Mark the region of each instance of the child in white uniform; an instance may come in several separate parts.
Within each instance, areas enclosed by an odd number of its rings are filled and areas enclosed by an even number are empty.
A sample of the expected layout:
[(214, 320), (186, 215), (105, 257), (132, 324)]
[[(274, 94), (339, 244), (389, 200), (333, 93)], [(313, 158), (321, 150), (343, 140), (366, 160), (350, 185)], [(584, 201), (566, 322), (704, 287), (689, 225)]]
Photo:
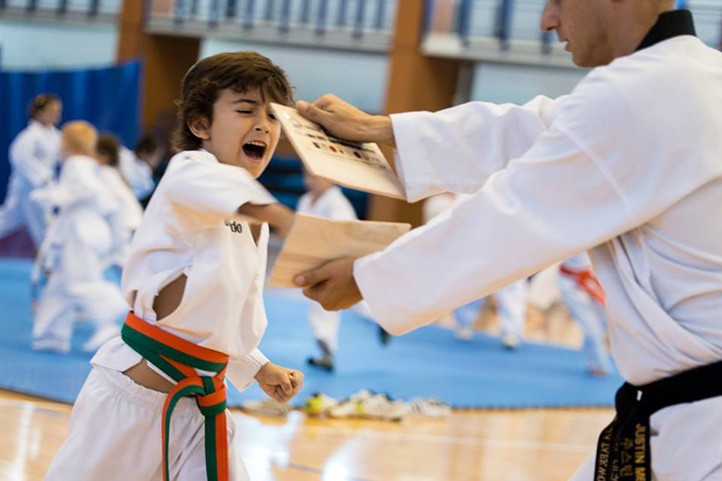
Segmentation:
[(41, 206), (29, 200), (31, 192), (53, 180), (58, 161), (58, 151), (60, 139), (60, 131), (55, 127), (61, 118), (62, 104), (57, 96), (50, 94), (42, 94), (35, 97), (30, 104), (29, 113), (30, 122), (26, 128), (20, 132), (10, 146), (9, 153), (11, 172), (5, 200), (0, 210), (0, 239), (26, 226), (37, 249), (45, 236), (46, 222), (45, 213)]
[(587, 254), (582, 252), (566, 260), (561, 264), (558, 278), (558, 286), (565, 304), (571, 315), (579, 324), (582, 329), (584, 338), (582, 349), (587, 361), (587, 372), (594, 376), (602, 377), (607, 375), (612, 367), (606, 344), (607, 319), (604, 310), (605, 297), (602, 288), (591, 270), (591, 263)]
[(116, 240), (119, 247), (114, 257), (107, 260), (109, 264), (123, 267), (127, 255), (127, 251), (132, 235), (139, 227), (143, 216), (143, 210), (128, 184), (122, 176), (118, 169), (120, 155), (119, 150), (120, 145), (118, 141), (113, 135), (104, 134), (99, 136), (96, 148), (96, 159), (100, 165), (99, 174), (102, 183), (118, 204), (120, 208), (120, 220), (123, 228), (118, 233), (120, 237)]
[(48, 236), (58, 256), (52, 261), (53, 272), (39, 302), (34, 322), (32, 348), (38, 350), (46, 350), (64, 353), (69, 352), (73, 326), (78, 318), (87, 319), (95, 324), (96, 331), (92, 338), (83, 346), (83, 350), (94, 351), (101, 343), (118, 334), (119, 328), (115, 321), (120, 319), (127, 307), (119, 287), (103, 278), (104, 264), (102, 259), (115, 249), (114, 232), (119, 208), (100, 183), (97, 172), (99, 167), (93, 157), (97, 135), (95, 129), (86, 122), (78, 121), (67, 123), (62, 132), (61, 155), (64, 159), (61, 173), (58, 182), (33, 192), (32, 199), (50, 209), (59, 207), (59, 214)]
[[(304, 170), (304, 182), (308, 190), (299, 200), (297, 212), (338, 220), (356, 220), (357, 216), (351, 204), (339, 188), (326, 179), (314, 175)], [(321, 353), (321, 357), (311, 357), (307, 359), (308, 364), (330, 371), (334, 370), (334, 354), (338, 348), (338, 333), (340, 321), (340, 312), (325, 311), (322, 306), (315, 301), (311, 301), (308, 313), (309, 321)]]
[[(106, 343), (92, 360), (93, 369), (74, 406), (69, 435), (50, 466), (45, 480), (108, 481), (193, 480), (245, 480), (249, 478), (233, 444), (237, 436), (233, 416), (226, 416), (224, 374), (238, 389), (245, 389), (255, 380), (270, 397), (285, 403), (302, 387), (302, 373), (269, 363), (257, 347), (267, 324), (262, 296), (269, 222), (284, 236), (292, 222), (293, 212), (283, 207), (255, 180), (267, 165), (280, 137), (280, 125), (270, 111), (270, 101), (291, 104), (291, 88), (282, 70), (255, 52), (234, 52), (211, 56), (196, 63), (184, 77), (176, 143), (181, 152), (173, 158), (149, 205), (133, 240), (121, 283), (131, 311), (123, 328), (123, 335)], [(265, 223), (260, 225), (247, 222), (249, 216)]]

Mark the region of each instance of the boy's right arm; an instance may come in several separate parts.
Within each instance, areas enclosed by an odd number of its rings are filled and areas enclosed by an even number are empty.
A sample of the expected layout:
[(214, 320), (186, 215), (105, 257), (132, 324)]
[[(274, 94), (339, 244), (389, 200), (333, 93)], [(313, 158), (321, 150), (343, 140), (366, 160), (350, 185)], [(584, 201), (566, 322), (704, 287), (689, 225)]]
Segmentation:
[(238, 213), (243, 216), (249, 217), (260, 222), (266, 222), (275, 229), (278, 235), (285, 238), (289, 233), (295, 217), (294, 211), (279, 203), (260, 205), (250, 203), (246, 203), (238, 208)]

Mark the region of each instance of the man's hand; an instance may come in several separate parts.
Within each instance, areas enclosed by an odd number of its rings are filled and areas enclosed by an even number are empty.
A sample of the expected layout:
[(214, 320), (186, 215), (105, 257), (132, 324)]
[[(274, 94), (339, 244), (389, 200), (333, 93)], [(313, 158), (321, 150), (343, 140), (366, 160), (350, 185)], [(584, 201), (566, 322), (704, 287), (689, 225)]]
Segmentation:
[(255, 378), (262, 390), (270, 397), (279, 402), (283, 403), (287, 402), (296, 395), (301, 388), (303, 383), (304, 375), (299, 371), (285, 368), (269, 362), (262, 367), (256, 375)]
[(303, 292), (305, 296), (318, 302), (327, 310), (341, 310), (352, 306), (361, 300), (362, 296), (353, 276), (353, 268), (354, 258), (348, 257), (331, 261), (315, 269), (304, 272), (294, 277), (294, 283), (298, 286), (304, 288)]
[(312, 103), (301, 100), (296, 103), (296, 108), (302, 116), (324, 127), (326, 131), (332, 135), (342, 139), (359, 142), (373, 142), (385, 144), (395, 147), (392, 123), (390, 117), (386, 116), (368, 114), (332, 94), (326, 94)]

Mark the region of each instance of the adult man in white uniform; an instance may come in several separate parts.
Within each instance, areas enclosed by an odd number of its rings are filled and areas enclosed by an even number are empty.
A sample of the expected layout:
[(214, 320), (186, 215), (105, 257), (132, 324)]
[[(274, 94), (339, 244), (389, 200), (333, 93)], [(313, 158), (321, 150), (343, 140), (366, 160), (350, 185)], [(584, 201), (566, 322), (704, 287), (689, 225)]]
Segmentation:
[(696, 39), (690, 12), (673, 10), (673, 0), (548, 0), (541, 27), (556, 30), (579, 66), (595, 67), (569, 95), (555, 100), (537, 98), (523, 106), (472, 103), (433, 114), (420, 112), (373, 118), (332, 97), (323, 97), (315, 105), (299, 104), (300, 111), (340, 137), (384, 142), (397, 145), (397, 168), (411, 201), (442, 191), (478, 192), (454, 207), (442, 220), (409, 233), (382, 252), (356, 260), (343, 258), (297, 278), (297, 284), (327, 308), (343, 308), (364, 297), (381, 325), (397, 334), (419, 327), (455, 307), (586, 249), (606, 294), (612, 354), (626, 383), (617, 396), (618, 418), (627, 425), (613, 425), (601, 436), (596, 471), (593, 455), (572, 479), (578, 481), (597, 479), (722, 480), (722, 385), (718, 382), (722, 352), (722, 222), (719, 207), (722, 203), (722, 54)]
[(9, 153), (11, 172), (5, 201), (0, 209), (0, 238), (10, 235), (22, 227), (26, 226), (37, 249), (45, 236), (46, 223), (45, 214), (42, 207), (30, 201), (29, 196), (32, 191), (46, 184), (53, 179), (58, 163), (58, 151), (60, 140), (60, 133), (56, 126), (61, 117), (62, 104), (59, 98), (50, 94), (40, 94), (32, 100), (29, 109), (30, 122), (27, 127), (19, 133), (10, 146)]

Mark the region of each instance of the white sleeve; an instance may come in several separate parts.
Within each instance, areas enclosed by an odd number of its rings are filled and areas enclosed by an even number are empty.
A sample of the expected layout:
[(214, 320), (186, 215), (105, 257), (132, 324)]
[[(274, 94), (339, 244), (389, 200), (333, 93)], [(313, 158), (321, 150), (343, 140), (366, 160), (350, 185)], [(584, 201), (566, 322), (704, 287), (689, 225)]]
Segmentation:
[(207, 224), (214, 224), (219, 221), (236, 215), (239, 207), (247, 203), (259, 205), (265, 205), (277, 202), (273, 196), (244, 169), (214, 162), (202, 161), (185, 161), (178, 159), (183, 163), (165, 174), (161, 184), (165, 183), (165, 187), (169, 201), (179, 207), (199, 214)]
[(18, 172), (23, 177), (29, 181), (34, 186), (40, 186), (53, 179), (53, 173), (51, 169), (43, 163), (41, 159), (37, 156), (38, 149), (43, 148), (40, 144), (41, 140), (36, 138), (25, 130), (12, 144), (9, 153), (9, 158), (12, 165)]
[(226, 375), (230, 382), (240, 391), (244, 390), (251, 386), (255, 380), (254, 377), (263, 366), (269, 362), (268, 358), (257, 348), (246, 356), (241, 358), (231, 358), (227, 367)]
[(99, 185), (99, 179), (90, 168), (75, 161), (71, 161), (64, 164), (58, 182), (49, 185), (44, 188), (34, 191), (31, 195), (32, 199), (48, 207), (56, 207), (65, 208), (81, 202), (95, 198), (98, 194), (103, 192)]
[(522, 106), (510, 104), (499, 105), (483, 102), (472, 102), (437, 112), (415, 112), (391, 115), (397, 148), (395, 162), (396, 169), (405, 187), (407, 198), (412, 202), (446, 191), (458, 193), (472, 193), (477, 191), (491, 174), (505, 167), (509, 160), (523, 155), (550, 125), (567, 96), (553, 100), (540, 96)]
[[(503, 286), (620, 235), (649, 221), (710, 180), (716, 171), (703, 163), (681, 162), (673, 147), (678, 140), (674, 133), (679, 123), (657, 114), (651, 122), (648, 113), (658, 99), (654, 97), (632, 101), (602, 76), (592, 76), (563, 108), (555, 122), (525, 155), (510, 162), (507, 168), (492, 175), (482, 189), (426, 225), (407, 234), (383, 251), (357, 260), (354, 266), (354, 275), (361, 291), (376, 318), (389, 332), (402, 333), (430, 322), (456, 307), (489, 294)], [(692, 145), (699, 140), (689, 131)]]

